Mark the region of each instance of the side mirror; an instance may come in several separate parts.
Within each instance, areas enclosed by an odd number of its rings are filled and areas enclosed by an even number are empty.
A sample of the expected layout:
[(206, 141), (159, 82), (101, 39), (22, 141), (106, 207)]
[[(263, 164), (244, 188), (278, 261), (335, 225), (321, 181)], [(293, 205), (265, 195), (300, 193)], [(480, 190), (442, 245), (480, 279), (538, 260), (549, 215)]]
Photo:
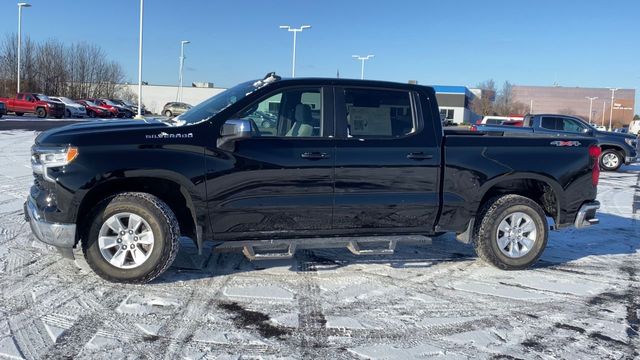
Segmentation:
[(235, 142), (242, 139), (250, 138), (257, 129), (254, 129), (250, 120), (244, 119), (230, 119), (225, 122), (222, 127), (220, 132), (220, 136), (217, 141), (217, 147), (229, 151), (233, 151)]
[(593, 135), (593, 131), (592, 130), (588, 128), (583, 128), (581, 132), (584, 134), (591, 135)]

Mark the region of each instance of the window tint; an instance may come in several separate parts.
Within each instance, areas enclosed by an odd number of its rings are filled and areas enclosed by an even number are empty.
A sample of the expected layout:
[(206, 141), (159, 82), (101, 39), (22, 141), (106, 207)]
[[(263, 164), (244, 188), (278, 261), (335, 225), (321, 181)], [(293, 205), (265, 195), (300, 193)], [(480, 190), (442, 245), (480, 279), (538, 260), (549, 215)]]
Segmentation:
[(348, 133), (350, 137), (372, 138), (401, 137), (417, 131), (411, 108), (410, 94), (405, 91), (377, 90), (366, 89), (345, 89), (345, 98)]
[(560, 130), (559, 126), (558, 125), (561, 120), (560, 118), (552, 117), (543, 117), (541, 120), (541, 127), (546, 129), (553, 130)]
[(562, 121), (563, 126), (562, 130), (564, 131), (571, 132), (577, 132), (575, 133), (581, 132), (584, 128), (584, 126), (583, 126), (573, 119), (563, 118)]
[(318, 137), (323, 136), (322, 119), (322, 97), (320, 88), (306, 89), (297, 88), (283, 91), (251, 105), (239, 113), (237, 117), (251, 119), (255, 123), (262, 136), (301, 137)]

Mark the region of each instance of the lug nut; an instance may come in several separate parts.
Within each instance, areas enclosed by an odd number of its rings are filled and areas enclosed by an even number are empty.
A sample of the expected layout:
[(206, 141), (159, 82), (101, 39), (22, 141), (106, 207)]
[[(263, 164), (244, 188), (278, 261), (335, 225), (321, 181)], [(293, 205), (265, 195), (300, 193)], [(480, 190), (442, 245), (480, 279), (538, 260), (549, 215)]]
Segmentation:
[(129, 230), (129, 234), (133, 234), (133, 231), (131, 230)]
[(132, 249), (136, 248), (135, 247), (135, 245), (131, 244), (130, 247)]
[(121, 243), (122, 241), (121, 237), (120, 239), (119, 237), (117, 240), (117, 243)]
[(134, 241), (138, 241), (138, 237), (136, 236), (134, 236)]
[(122, 249), (125, 250), (127, 249), (127, 246), (126, 245), (122, 245)]
[(125, 234), (125, 231), (121, 231), (120, 234), (123, 235)]

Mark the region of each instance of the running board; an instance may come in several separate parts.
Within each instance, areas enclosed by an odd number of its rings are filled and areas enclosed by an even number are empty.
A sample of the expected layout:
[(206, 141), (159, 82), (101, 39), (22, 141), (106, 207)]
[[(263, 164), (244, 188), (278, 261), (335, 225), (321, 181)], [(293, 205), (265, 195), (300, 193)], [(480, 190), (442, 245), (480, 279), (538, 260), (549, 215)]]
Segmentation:
[(398, 242), (416, 242), (428, 245), (432, 243), (431, 238), (424, 236), (414, 235), (412, 236), (388, 236), (354, 237), (316, 238), (312, 238), (242, 241), (232, 241), (223, 243), (216, 247), (215, 252), (224, 252), (224, 249), (242, 249), (243, 254), (250, 260), (276, 260), (289, 259), (293, 258), (297, 249), (347, 248), (353, 255), (393, 255)]

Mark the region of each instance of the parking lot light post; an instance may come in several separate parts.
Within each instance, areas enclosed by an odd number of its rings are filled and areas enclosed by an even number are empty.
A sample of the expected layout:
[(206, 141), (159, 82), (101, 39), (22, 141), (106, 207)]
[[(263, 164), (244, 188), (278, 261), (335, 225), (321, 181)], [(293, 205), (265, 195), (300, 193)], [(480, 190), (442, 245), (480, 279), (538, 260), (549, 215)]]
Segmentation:
[(305, 29), (308, 29), (312, 27), (309, 25), (304, 25), (299, 28), (293, 28), (287, 25), (283, 25), (278, 28), (283, 29), (284, 29), (290, 32), (293, 32), (293, 49), (292, 70), (292, 78), (295, 78), (296, 56), (296, 52), (297, 32), (301, 32)]
[(603, 101), (603, 106), (602, 119), (601, 126), (604, 127), (605, 120), (606, 106), (606, 101)]
[(612, 93), (611, 94), (611, 102), (610, 113), (609, 126), (608, 131), (611, 131), (612, 129), (612, 119), (614, 103), (615, 92), (620, 89), (616, 88), (611, 88), (609, 89)]
[(176, 101), (178, 101), (182, 102), (183, 89), (183, 70), (185, 57), (184, 54), (184, 49), (185, 45), (190, 43), (190, 41), (184, 40), (182, 41), (181, 42), (181, 50), (180, 63), (179, 78), (179, 82), (178, 95)]
[(356, 59), (361, 61), (361, 80), (365, 79), (364, 78), (364, 73), (365, 61), (370, 59), (374, 57), (375, 55), (360, 56), (358, 55), (352, 55), (352, 58)]
[(589, 115), (589, 124), (593, 123), (592, 122), (592, 113), (593, 101), (599, 98), (597, 97), (585, 97), (585, 98), (590, 100)]
[(21, 68), (21, 27), (22, 9), (23, 7), (27, 8), (32, 6), (27, 3), (22, 2), (17, 4), (18, 8), (18, 28), (17, 43), (18, 41), (17, 48), (17, 93), (20, 93), (20, 86), (21, 78), (20, 74)]
[(144, 119), (142, 112), (142, 70), (143, 48), (143, 20), (144, 4), (144, 0), (140, 0), (140, 8), (139, 31), (139, 48), (138, 71), (138, 109), (137, 114), (135, 118), (138, 119)]

